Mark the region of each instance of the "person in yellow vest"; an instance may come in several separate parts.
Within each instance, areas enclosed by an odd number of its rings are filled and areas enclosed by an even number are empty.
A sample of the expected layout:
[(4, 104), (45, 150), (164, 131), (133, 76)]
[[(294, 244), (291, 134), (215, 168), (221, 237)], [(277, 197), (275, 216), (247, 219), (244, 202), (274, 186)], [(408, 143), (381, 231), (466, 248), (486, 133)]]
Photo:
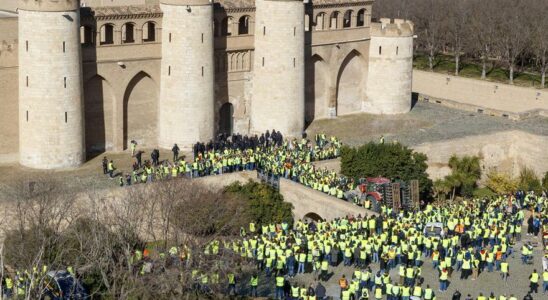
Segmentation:
[(433, 290), (431, 289), (429, 285), (428, 284), (424, 290), (423, 300), (434, 300), (435, 298), (435, 294)]
[(276, 299), (282, 300), (283, 298), (284, 300), (284, 291), (285, 279), (279, 271), (275, 278), (276, 288)]
[(374, 292), (374, 296), (375, 300), (381, 300), (383, 296), (383, 290), (381, 286), (376, 286)]
[(257, 274), (253, 274), (251, 277), (250, 281), (251, 293), (250, 291), (251, 297), (257, 297), (257, 289), (258, 285), (259, 277)]
[(448, 272), (446, 268), (444, 268), (440, 271), (439, 280), (440, 284), (440, 288), (438, 289), (443, 292), (447, 290), (448, 284)]
[[(9, 277), (5, 277), (5, 290), (3, 290), (4, 294), (5, 297), (9, 299), (12, 295), (13, 293), (13, 289), (14, 285), (13, 284), (13, 280)], [(1, 288), (1, 284), (0, 286)]]
[(480, 291), (478, 298), (477, 296), (477, 300), (487, 300), (487, 299)]
[(546, 294), (548, 291), (548, 269), (545, 269), (543, 272), (542, 276), (543, 280), (543, 294)]
[(325, 258), (323, 261), (322, 259), (320, 270), (321, 268), (320, 276), (320, 280), (322, 280), (326, 281), (328, 277), (328, 267), (329, 265), (327, 260)]
[(350, 300), (351, 294), (349, 290), (348, 289), (341, 291), (341, 300)]
[(421, 298), (423, 293), (422, 288), (420, 285), (415, 285), (417, 286), (414, 286), (412, 295), (415, 297)]
[(533, 273), (529, 276), (530, 284), (530, 293), (538, 293), (538, 288), (539, 274), (538, 274), (536, 269), (534, 269)]
[(111, 161), (108, 164), (108, 173), (110, 178), (113, 178), (115, 169), (116, 169), (114, 165), (113, 160), (109, 160)]
[(298, 300), (300, 295), (300, 289), (299, 287), (295, 285), (296, 286), (291, 286), (291, 294), (290, 292), (291, 297), (290, 299), (294, 300)]
[(235, 295), (236, 295), (236, 278), (234, 274), (235, 273), (229, 273), (227, 274), (228, 282), (228, 293), (230, 296)]
[(480, 260), (476, 258), (473, 258), (472, 261), (473, 267), (472, 276), (472, 280), (476, 280), (477, 279), (479, 274), (479, 270)]
[(504, 259), (501, 263), (501, 275), (502, 279), (506, 282), (508, 280), (509, 272), (509, 265), (507, 261), (505, 260)]

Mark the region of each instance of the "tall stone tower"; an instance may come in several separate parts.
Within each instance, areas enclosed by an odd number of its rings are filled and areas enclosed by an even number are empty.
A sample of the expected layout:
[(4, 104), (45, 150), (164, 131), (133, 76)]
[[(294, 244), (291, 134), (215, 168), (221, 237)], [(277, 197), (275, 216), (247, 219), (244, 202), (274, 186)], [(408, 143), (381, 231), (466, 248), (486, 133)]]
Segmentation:
[(25, 166), (43, 169), (78, 167), (85, 159), (83, 108), (82, 90), (83, 91), (81, 58), (79, 0), (19, 0), (18, 18), (19, 50), (19, 115), (20, 163)]
[(159, 147), (170, 148), (175, 142), (181, 147), (187, 148), (197, 141), (206, 141), (212, 138), (214, 133), (214, 102), (213, 19), (213, 10), (212, 1), (206, 0), (160, 0), (163, 13), (162, 41), (161, 83), (159, 107)]
[(367, 99), (364, 111), (377, 114), (395, 114), (408, 112), (411, 108), (412, 76), (413, 44), (413, 24), (409, 21), (398, 19), (391, 20), (382, 18), (380, 23), (371, 23), (371, 37), (369, 55), (369, 70), (366, 91)]
[(255, 25), (255, 41), (252, 96), (251, 109), (251, 131), (256, 133), (274, 129), (281, 131), (285, 135), (300, 137), (304, 127), (304, 5), (302, 0), (256, 0)]

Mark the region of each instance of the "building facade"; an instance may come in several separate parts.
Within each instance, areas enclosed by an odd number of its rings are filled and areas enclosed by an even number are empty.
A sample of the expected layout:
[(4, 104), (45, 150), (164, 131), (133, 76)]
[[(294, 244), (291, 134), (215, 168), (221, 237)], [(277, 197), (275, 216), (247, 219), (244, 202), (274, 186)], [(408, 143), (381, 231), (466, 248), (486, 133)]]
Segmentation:
[(25, 166), (47, 169), (77, 166), (93, 155), (105, 151), (123, 151), (132, 140), (145, 147), (170, 147), (174, 142), (186, 148), (196, 141), (208, 140), (220, 132), (256, 133), (275, 128), (288, 136), (299, 136), (312, 120), (362, 112), (381, 114), (405, 113), (411, 109), (411, 98), (413, 26), (409, 21), (384, 19), (371, 23), (372, 0), (320, 0), (305, 2), (293, 0), (125, 0), (116, 2), (109, 0), (19, 0), (17, 12), (0, 12), (0, 104), (6, 117), (0, 119), (0, 162), (18, 161)]

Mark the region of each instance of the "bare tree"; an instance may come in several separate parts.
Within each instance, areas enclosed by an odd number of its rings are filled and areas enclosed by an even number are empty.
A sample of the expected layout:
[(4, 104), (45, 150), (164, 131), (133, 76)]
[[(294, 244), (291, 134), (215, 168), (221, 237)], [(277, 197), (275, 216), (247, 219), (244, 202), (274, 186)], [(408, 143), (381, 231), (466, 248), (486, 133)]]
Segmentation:
[(441, 2), (436, 0), (416, 0), (417, 3), (415, 12), (415, 23), (417, 24), (418, 36), (418, 44), (427, 52), (428, 58), (428, 63), (430, 71), (433, 71), (434, 67), (434, 61), (441, 45), (442, 39), (442, 29), (443, 11)]
[(529, 26), (532, 30), (531, 35), (531, 40), (532, 52), (537, 67), (541, 75), (541, 88), (545, 88), (546, 84), (546, 73), (548, 69), (548, 18), (546, 14), (548, 13), (548, 2), (544, 1), (532, 1), (533, 5), (531, 11), (531, 22)]
[(509, 73), (509, 83), (514, 84), (514, 75), (517, 59), (527, 47), (529, 40), (529, 32), (526, 7), (527, 1), (525, 0), (499, 0), (498, 4), (501, 9), (497, 15), (499, 19), (497, 31), (497, 43), (500, 55), (506, 62)]
[(445, 1), (445, 6), (447, 13), (446, 23), (447, 27), (447, 33), (448, 43), (451, 48), (455, 63), (455, 76), (459, 76), (460, 66), (460, 59), (464, 49), (465, 44), (465, 40), (469, 31), (468, 29), (470, 18), (470, 0), (449, 1)]

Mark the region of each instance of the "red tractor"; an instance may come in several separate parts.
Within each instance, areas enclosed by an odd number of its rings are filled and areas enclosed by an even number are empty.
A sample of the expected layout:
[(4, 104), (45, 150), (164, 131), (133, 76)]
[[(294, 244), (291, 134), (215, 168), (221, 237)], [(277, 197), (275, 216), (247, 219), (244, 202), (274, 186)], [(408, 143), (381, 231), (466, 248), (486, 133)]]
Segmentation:
[(380, 211), (380, 204), (383, 203), (398, 212), (401, 208), (411, 210), (418, 204), (418, 180), (411, 180), (409, 185), (405, 182), (401, 181), (392, 182), (390, 179), (382, 177), (369, 177), (360, 179), (358, 188), (359, 194), (357, 198), (359, 205), (366, 206), (366, 202), (370, 203), (369, 209), (378, 212)]

